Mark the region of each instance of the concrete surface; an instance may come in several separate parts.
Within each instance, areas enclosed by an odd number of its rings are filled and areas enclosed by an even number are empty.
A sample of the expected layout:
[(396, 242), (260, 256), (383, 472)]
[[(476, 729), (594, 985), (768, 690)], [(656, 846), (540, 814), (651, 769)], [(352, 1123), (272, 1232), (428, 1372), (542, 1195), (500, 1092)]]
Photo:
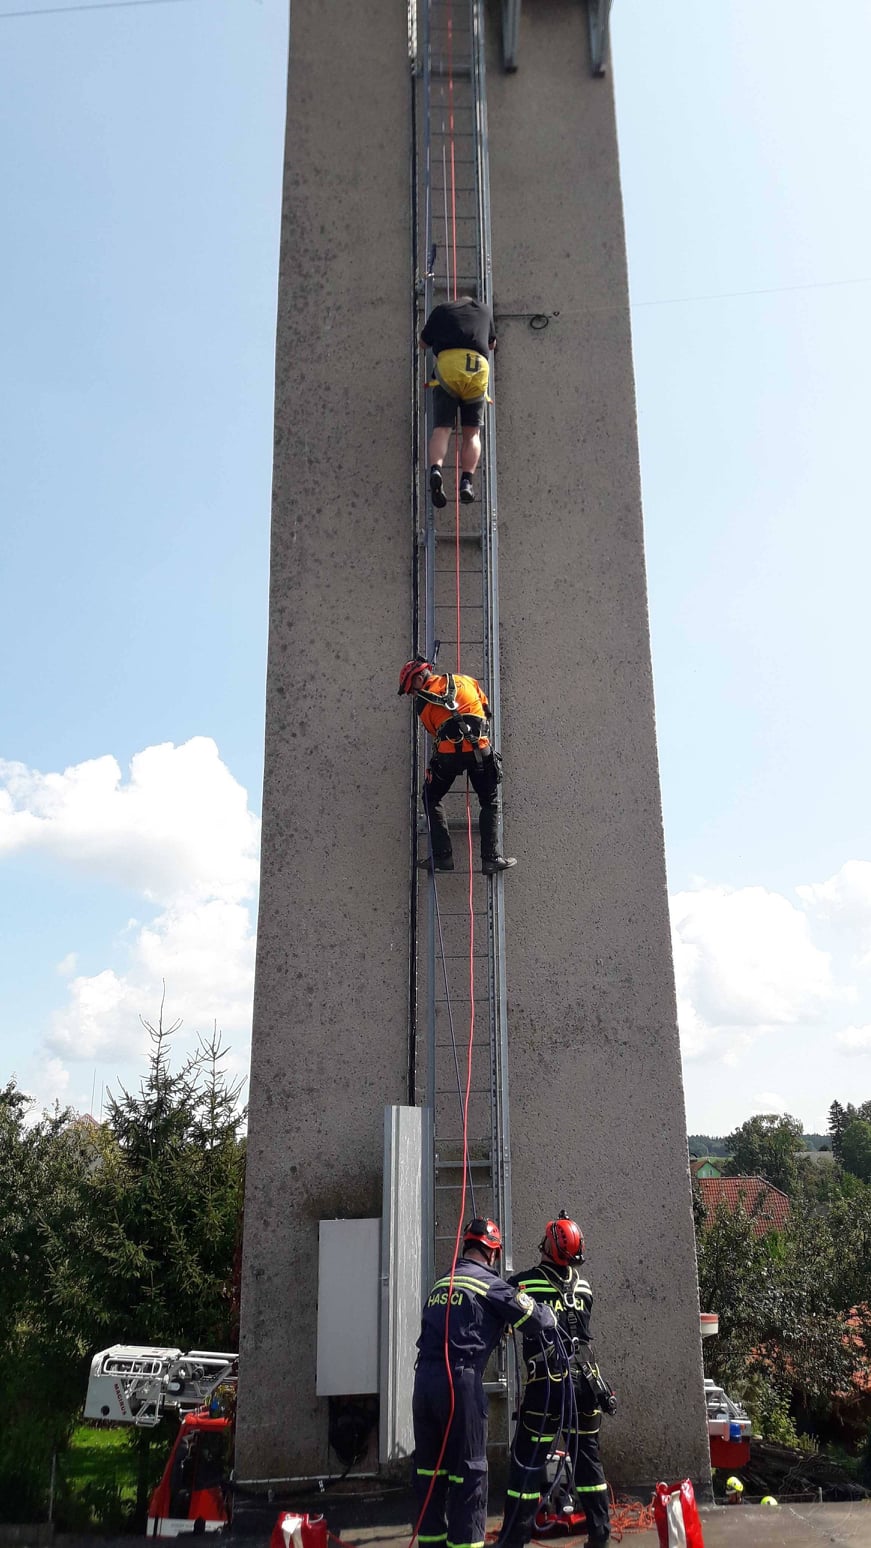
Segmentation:
[[(497, 352), (494, 390), (498, 457), (506, 848), (520, 863), (506, 883), (514, 1265), (535, 1262), (543, 1221), (561, 1207), (578, 1216), (588, 1237), (588, 1271), (596, 1297), (593, 1324), (602, 1366), (621, 1399), (617, 1419), (603, 1423), (603, 1453), (611, 1480), (687, 1475), (708, 1484), (694, 1244), (668, 914), (650, 656), (624, 234), (611, 81), (589, 74), (585, 7), (570, 0), (538, 0), (523, 6), (518, 71), (506, 77), (499, 68), (498, 3), (488, 6), (488, 102)], [(529, 313), (550, 315), (547, 329), (530, 330)]]
[(412, 356), (409, 209), (410, 93), (404, 6), (389, 0), (293, 0), (276, 368), (275, 447), (263, 843), (254, 1013), (243, 1271), (237, 1475), (254, 1478), (330, 1472), (326, 1402), (314, 1398), (319, 1218), (381, 1215), (383, 1105), (406, 1100), (409, 846), (407, 707), (396, 699), (395, 677), (410, 652), (410, 363)]
[[(871, 1502), (848, 1504), (783, 1505), (774, 1510), (749, 1505), (738, 1508), (703, 1509), (701, 1515), (705, 1548), (818, 1548), (822, 1545), (847, 1545), (851, 1548), (871, 1548)], [(342, 1528), (341, 1540), (368, 1548), (390, 1544), (398, 1548), (409, 1541), (413, 1525), (410, 1520), (400, 1524)], [(642, 1531), (627, 1532), (621, 1540), (615, 1529), (613, 1541), (653, 1546), (659, 1544), (655, 1527)], [(532, 1540), (574, 1548), (582, 1548), (586, 1538), (561, 1536)], [(489, 1517), (488, 1522), (488, 1542), (492, 1533), (498, 1533), (501, 1517)]]
[[(784, 1504), (773, 1510), (756, 1506), (701, 1508), (701, 1517), (705, 1548), (822, 1548), (826, 1545), (841, 1545), (845, 1548), (871, 1548), (871, 1502), (844, 1504)], [(410, 1541), (413, 1519), (409, 1509), (386, 1504), (373, 1515), (369, 1510), (355, 1517), (349, 1504), (338, 1512), (328, 1499), (322, 1504), (330, 1532), (343, 1542), (363, 1548), (378, 1548), (378, 1544), (401, 1548)], [(621, 1538), (615, 1525), (612, 1542), (658, 1548), (656, 1528), (625, 1532)], [(568, 1548), (582, 1548), (585, 1538), (560, 1536), (532, 1540)], [(501, 1516), (488, 1517), (488, 1544), (492, 1542), (501, 1524)], [(253, 1547), (255, 1539), (246, 1539), (246, 1548)]]

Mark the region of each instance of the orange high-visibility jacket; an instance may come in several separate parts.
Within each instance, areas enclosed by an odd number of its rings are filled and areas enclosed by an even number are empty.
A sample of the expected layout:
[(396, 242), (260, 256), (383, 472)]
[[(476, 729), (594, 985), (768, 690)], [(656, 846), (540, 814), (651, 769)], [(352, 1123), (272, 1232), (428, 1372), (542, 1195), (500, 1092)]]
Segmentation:
[[(490, 744), (486, 731), (486, 720), (489, 707), (486, 695), (477, 680), (470, 676), (459, 674), (453, 674), (456, 708), (451, 710), (444, 706), (431, 704), (419, 698), (417, 707), (420, 720), (429, 734), (435, 739), (437, 752), (470, 752), (479, 749), (489, 749)], [(466, 738), (460, 743), (438, 739), (439, 728), (456, 715), (469, 715), (481, 718), (484, 722), (481, 739), (475, 745)], [(447, 675), (433, 674), (426, 684), (426, 690), (434, 694), (446, 694), (448, 686)]]

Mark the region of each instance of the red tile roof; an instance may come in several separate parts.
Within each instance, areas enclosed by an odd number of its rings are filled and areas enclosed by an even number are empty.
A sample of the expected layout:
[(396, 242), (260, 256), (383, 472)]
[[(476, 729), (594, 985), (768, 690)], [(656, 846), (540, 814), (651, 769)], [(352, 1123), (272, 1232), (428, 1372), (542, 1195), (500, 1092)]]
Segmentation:
[(723, 1203), (731, 1214), (742, 1208), (753, 1218), (756, 1235), (762, 1235), (772, 1229), (782, 1229), (789, 1219), (790, 1203), (787, 1195), (760, 1177), (723, 1177), (719, 1178), (698, 1178), (697, 1183), (707, 1216), (707, 1223), (711, 1223), (718, 1205)]

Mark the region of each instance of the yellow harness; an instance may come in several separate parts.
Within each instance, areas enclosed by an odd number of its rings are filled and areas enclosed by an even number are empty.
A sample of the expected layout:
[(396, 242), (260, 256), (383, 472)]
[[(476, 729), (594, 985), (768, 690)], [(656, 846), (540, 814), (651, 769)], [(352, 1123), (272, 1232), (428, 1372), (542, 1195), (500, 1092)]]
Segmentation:
[(451, 396), (465, 403), (477, 403), (490, 400), (487, 390), (489, 381), (489, 360), (473, 350), (452, 349), (443, 351), (436, 357), (434, 367), (435, 375), (429, 386), (439, 385)]

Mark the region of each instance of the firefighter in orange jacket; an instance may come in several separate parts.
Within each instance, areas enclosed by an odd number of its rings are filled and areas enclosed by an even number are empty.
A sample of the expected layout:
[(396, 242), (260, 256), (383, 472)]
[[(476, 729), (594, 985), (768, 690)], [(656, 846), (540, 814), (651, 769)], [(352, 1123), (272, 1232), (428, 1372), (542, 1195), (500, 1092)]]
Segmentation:
[(458, 775), (466, 772), (480, 803), (479, 823), (482, 873), (491, 877), (516, 865), (516, 859), (498, 854), (499, 785), (501, 781), (501, 761), (489, 741), (490, 708), (482, 686), (473, 677), (459, 674), (435, 675), (429, 662), (418, 657), (402, 666), (399, 693), (415, 697), (418, 717), (436, 745), (426, 772), (422, 795), (429, 824), (432, 854), (421, 861), (422, 867), (443, 871), (454, 871), (451, 839), (442, 801)]

